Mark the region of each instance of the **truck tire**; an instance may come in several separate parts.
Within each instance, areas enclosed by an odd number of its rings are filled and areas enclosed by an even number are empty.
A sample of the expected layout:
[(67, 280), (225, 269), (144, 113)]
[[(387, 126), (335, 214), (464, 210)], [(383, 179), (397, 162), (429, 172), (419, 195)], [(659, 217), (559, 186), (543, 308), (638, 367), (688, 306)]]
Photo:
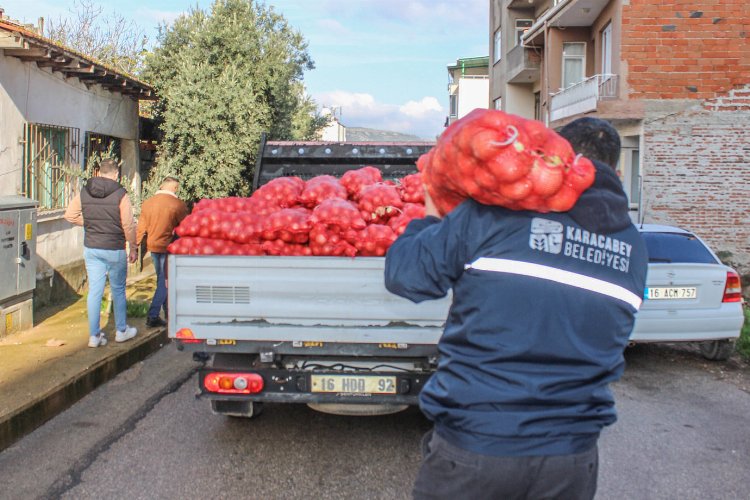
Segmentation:
[(734, 340), (730, 339), (722, 339), (720, 340), (716, 340), (700, 342), (699, 346), (701, 353), (706, 359), (714, 361), (724, 361), (728, 359), (733, 352), (735, 348)]

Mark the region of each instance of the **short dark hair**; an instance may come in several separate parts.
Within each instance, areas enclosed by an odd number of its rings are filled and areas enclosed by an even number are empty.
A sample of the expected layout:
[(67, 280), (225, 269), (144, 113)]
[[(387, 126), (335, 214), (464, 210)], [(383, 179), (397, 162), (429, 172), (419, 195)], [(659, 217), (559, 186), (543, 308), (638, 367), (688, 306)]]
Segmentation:
[(615, 168), (619, 160), (621, 145), (619, 133), (609, 122), (598, 118), (590, 117), (584, 117), (575, 120), (564, 126), (559, 132), (562, 137), (569, 141), (575, 152), (584, 156), (591, 160), (597, 160)]
[(119, 171), (119, 167), (117, 161), (111, 158), (104, 158), (99, 164), (99, 172), (105, 174), (111, 174)]

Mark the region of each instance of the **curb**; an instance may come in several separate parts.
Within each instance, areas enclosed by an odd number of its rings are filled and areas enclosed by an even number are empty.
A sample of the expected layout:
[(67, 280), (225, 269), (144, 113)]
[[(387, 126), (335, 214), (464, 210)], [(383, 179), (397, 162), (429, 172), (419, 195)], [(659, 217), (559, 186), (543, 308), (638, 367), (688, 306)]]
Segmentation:
[(103, 358), (80, 373), (74, 375), (5, 417), (0, 423), (0, 453), (18, 440), (36, 429), (77, 402), (98, 387), (156, 351), (170, 342), (166, 328), (160, 328), (133, 345), (131, 349), (124, 350), (112, 356)]

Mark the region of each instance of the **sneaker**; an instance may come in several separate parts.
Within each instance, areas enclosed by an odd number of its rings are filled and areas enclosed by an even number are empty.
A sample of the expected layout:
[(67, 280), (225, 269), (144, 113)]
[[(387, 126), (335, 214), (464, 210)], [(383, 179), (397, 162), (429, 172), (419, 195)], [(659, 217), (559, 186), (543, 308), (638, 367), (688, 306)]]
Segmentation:
[(148, 317), (146, 321), (146, 325), (149, 327), (162, 327), (167, 325), (166, 321), (157, 316), (158, 317)]
[(106, 345), (107, 341), (105, 334), (101, 332), (96, 335), (91, 335), (89, 339), (88, 347), (93, 348)]
[(125, 331), (116, 331), (115, 341), (119, 343), (120, 342), (124, 342), (131, 339), (135, 337), (137, 333), (137, 329), (135, 327), (127, 326)]

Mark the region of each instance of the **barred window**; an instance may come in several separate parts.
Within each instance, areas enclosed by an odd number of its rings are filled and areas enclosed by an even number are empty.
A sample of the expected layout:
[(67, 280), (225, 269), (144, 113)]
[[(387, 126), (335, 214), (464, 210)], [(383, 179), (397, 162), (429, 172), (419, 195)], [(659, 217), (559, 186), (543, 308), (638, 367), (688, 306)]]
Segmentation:
[(79, 161), (79, 142), (80, 130), (75, 128), (44, 124), (26, 123), (24, 130), (24, 157), (23, 189), (26, 196), (39, 202), (39, 210), (53, 210), (67, 207), (78, 187), (78, 177), (75, 173), (81, 169)]

